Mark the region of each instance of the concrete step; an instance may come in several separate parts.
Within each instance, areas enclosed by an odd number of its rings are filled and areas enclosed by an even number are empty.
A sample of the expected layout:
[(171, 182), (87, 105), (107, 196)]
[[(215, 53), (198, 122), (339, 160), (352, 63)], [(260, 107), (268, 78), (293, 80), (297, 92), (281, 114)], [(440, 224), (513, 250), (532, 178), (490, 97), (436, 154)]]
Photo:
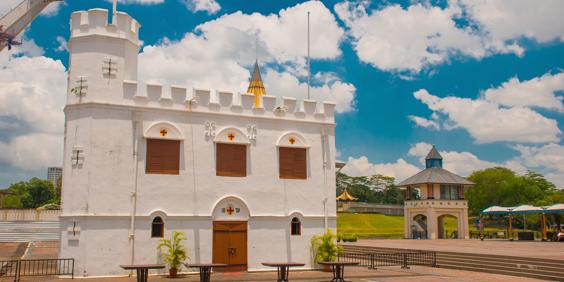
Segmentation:
[[(437, 266), (445, 268), (474, 271), (524, 277), (555, 281), (564, 281), (564, 270), (562, 267), (564, 260), (558, 260), (498, 255), (467, 253), (445, 252), (436, 252)], [(344, 251), (350, 253), (387, 253), (410, 252), (427, 252), (423, 250), (403, 249), (379, 247), (351, 246), (344, 246)]]
[(487, 268), (481, 268), (468, 266), (452, 265), (448, 264), (444, 264), (439, 267), (450, 269), (463, 270), (477, 272), (481, 272), (493, 274), (498, 274), (512, 276), (531, 278), (544, 280), (555, 281), (564, 281), (564, 278), (557, 276), (544, 275), (531, 272), (518, 272), (514, 270), (499, 270)]
[[(474, 260), (452, 259), (437, 259), (437, 266), (440, 267), (451, 266), (455, 266), (477, 268), (481, 268), (485, 269), (506, 271), (519, 272), (532, 273), (550, 276), (559, 277), (564, 280), (564, 272), (560, 269), (555, 268), (551, 267), (545, 267), (537, 265), (520, 265), (524, 267), (517, 266), (516, 264), (506, 263), (501, 263), (494, 261), (487, 260), (483, 260), (478, 262)], [(531, 268), (527, 266), (534, 266)]]

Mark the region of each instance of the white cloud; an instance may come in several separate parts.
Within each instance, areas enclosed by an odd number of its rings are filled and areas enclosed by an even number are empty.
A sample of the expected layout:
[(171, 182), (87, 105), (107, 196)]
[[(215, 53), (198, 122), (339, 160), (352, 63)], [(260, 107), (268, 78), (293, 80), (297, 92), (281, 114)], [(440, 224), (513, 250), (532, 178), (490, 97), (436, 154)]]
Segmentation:
[[(564, 10), (564, 2), (556, 0), (538, 2), (526, 0), (451, 0), (445, 9), (431, 5), (429, 2), (415, 3), (403, 9), (399, 4), (384, 4), (373, 10), (366, 9), (370, 2), (348, 1), (335, 4), (335, 12), (345, 23), (353, 40), (354, 48), (361, 60), (379, 69), (394, 72), (407, 72), (415, 75), (431, 66), (447, 62), (453, 57), (462, 56), (478, 59), (500, 53), (513, 53), (521, 57), (526, 50), (517, 41), (523, 37), (531, 38), (542, 44), (557, 39), (564, 41), (564, 19), (559, 11)], [(412, 75), (399, 75), (405, 79), (413, 79)]]
[(8, 164), (12, 167), (16, 167), (26, 170), (35, 170), (51, 166), (62, 166), (63, 156), (63, 134), (32, 133), (25, 135), (19, 136), (11, 140), (11, 142), (7, 143), (0, 142), (0, 151), (4, 152), (0, 156), (0, 163)]
[(561, 139), (556, 136), (562, 134), (561, 130), (558, 128), (556, 120), (549, 119), (526, 107), (521, 107), (503, 108), (497, 103), (481, 99), (474, 100), (465, 98), (451, 97), (441, 98), (430, 94), (424, 89), (414, 92), (414, 97), (426, 104), (432, 110), (447, 115), (449, 119), (446, 123), (450, 122), (455, 123), (449, 127), (457, 126), (466, 129), (476, 141), (476, 143), (486, 143), (500, 141), (530, 142), (534, 143), (559, 141)]
[(189, 10), (195, 13), (195, 12), (200, 11), (207, 11), (208, 15), (214, 14), (220, 10), (221, 6), (214, 0), (180, 0)]
[(445, 9), (425, 5), (417, 4), (404, 9), (399, 5), (391, 5), (378, 10), (367, 11), (363, 4), (343, 2), (335, 5), (335, 11), (350, 30), (350, 34), (353, 39), (354, 48), (362, 61), (369, 63), (379, 69), (390, 71), (408, 71), (419, 72), (425, 67), (443, 62), (453, 55), (460, 54), (476, 58), (480, 58), (486, 55), (486, 50), (482, 45), (481, 38), (470, 30), (457, 28), (456, 22), (452, 19), (460, 16), (461, 10), (455, 6), (450, 6)]
[(57, 36), (56, 40), (59, 42), (59, 46), (57, 48), (53, 48), (56, 50), (54, 51), (63, 52), (63, 51), (67, 52), (69, 51), (68, 47), (68, 43), (66, 39), (65, 38), (61, 36)]
[(421, 169), (413, 165), (409, 164), (404, 160), (400, 158), (396, 163), (391, 163), (373, 164), (368, 161), (367, 157), (363, 156), (357, 159), (350, 157), (348, 158), (347, 165), (340, 171), (350, 176), (370, 176), (376, 174), (381, 174), (387, 176), (395, 177), (395, 182), (396, 184), (419, 172)]
[(559, 0), (530, 1), (528, 0), (460, 0), (460, 3), (474, 21), (478, 23), (480, 29), (495, 41), (503, 43), (509, 40), (516, 39), (524, 36), (535, 40), (540, 43), (544, 43), (558, 38), (564, 42), (564, 19), (561, 12), (564, 11), (564, 2)]
[(0, 137), (1, 163), (9, 167), (17, 167), (27, 170), (32, 170), (47, 166), (58, 165), (62, 163), (63, 132), (64, 118), (63, 108), (66, 100), (67, 77), (65, 68), (61, 62), (42, 56), (43, 50), (31, 40), (13, 48), (11, 52), (0, 52), (0, 59), (0, 85), (0, 128), (3, 133)]
[(437, 130), (440, 130), (440, 126), (438, 122), (421, 117), (410, 115), (409, 114), (408, 118), (415, 122), (416, 126), (420, 126), (422, 127), (429, 128)]
[(544, 174), (547, 180), (552, 182), (558, 187), (556, 188), (564, 189), (564, 146), (554, 143), (550, 143), (543, 146), (530, 146), (518, 145), (511, 147), (522, 154), (515, 157), (508, 162), (535, 170)]
[[(237, 12), (197, 26), (196, 33), (188, 33), (179, 41), (171, 41), (165, 38), (157, 45), (144, 47), (139, 57), (139, 80), (203, 88), (246, 92), (250, 77), (250, 69), (255, 61), (255, 38), (259, 38), (259, 61), (268, 94), (282, 96), (307, 97), (307, 84), (300, 83), (298, 77), (306, 76), (307, 36), (307, 11), (311, 11), (312, 25), (312, 57), (320, 59), (333, 59), (341, 54), (339, 46), (343, 33), (330, 11), (320, 2), (313, 1), (300, 4), (280, 11), (279, 15), (273, 14), (266, 16), (256, 13), (249, 15)], [(351, 84), (339, 81), (328, 72), (314, 76), (328, 81), (327, 85), (312, 87), (312, 99), (338, 102), (337, 110), (341, 112), (354, 109), (354, 100), (356, 88)], [(276, 70), (264, 67), (265, 63), (278, 65)], [(144, 91), (142, 86), (139, 91)]]
[(530, 80), (520, 82), (517, 77), (511, 79), (507, 82), (502, 83), (501, 87), (495, 88), (490, 88), (483, 93), (484, 99), (491, 101), (510, 107), (517, 106), (525, 107), (528, 106), (533, 106), (556, 110), (561, 113), (564, 112), (564, 107), (562, 103), (563, 97), (555, 95), (555, 91), (564, 91), (564, 73), (561, 72), (554, 75), (548, 73), (540, 77), (534, 78)]
[[(311, 95), (311, 99), (318, 101), (332, 101), (337, 103), (336, 110), (338, 112), (345, 112), (355, 110), (355, 94), (356, 88), (351, 84), (338, 81), (334, 81), (322, 86), (313, 86), (310, 91)], [(263, 79), (266, 85), (267, 94), (279, 97), (286, 96), (307, 99), (307, 82), (300, 83), (297, 77), (287, 72), (281, 73), (271, 69), (267, 69), (267, 72)]]

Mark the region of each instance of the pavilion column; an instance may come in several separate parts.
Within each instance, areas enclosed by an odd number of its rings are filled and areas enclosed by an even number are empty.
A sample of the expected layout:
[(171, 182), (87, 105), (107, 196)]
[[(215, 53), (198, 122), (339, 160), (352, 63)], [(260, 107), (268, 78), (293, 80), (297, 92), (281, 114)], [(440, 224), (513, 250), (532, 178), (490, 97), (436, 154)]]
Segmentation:
[(546, 217), (545, 213), (542, 213), (541, 215), (542, 225), (541, 232), (542, 232), (541, 236), (542, 241), (547, 241), (546, 221)]
[(411, 200), (411, 188), (412, 187), (408, 186), (406, 188), (406, 200)]
[(483, 216), (484, 215), (480, 214), (480, 227), (481, 239), (483, 242), (484, 238), (483, 231), (484, 231)]
[(510, 235), (510, 241), (513, 241), (514, 240), (513, 237), (512, 220), (511, 214), (509, 214), (509, 215), (509, 219)]
[(459, 190), (460, 192), (460, 199), (464, 199), (465, 195), (464, 194), (465, 190), (464, 192), (465, 187), (462, 185), (461, 185)]
[(427, 184), (427, 199), (434, 199), (434, 191), (433, 191), (434, 189), (433, 184)]

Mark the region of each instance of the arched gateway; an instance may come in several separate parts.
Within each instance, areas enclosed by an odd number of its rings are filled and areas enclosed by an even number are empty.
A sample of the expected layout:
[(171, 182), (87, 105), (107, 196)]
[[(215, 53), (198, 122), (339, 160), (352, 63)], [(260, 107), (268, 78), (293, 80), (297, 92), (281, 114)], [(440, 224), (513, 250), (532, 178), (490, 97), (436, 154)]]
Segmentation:
[[(398, 187), (406, 187), (406, 200), (404, 204), (405, 216), (405, 238), (426, 238), (430, 239), (453, 238), (453, 233), (456, 238), (469, 239), (468, 224), (468, 201), (464, 199), (464, 190), (466, 186), (474, 186), (475, 184), (442, 168), (442, 158), (433, 145), (431, 150), (425, 159), (426, 161), (426, 168), (420, 172), (401, 182)], [(449, 230), (445, 228), (445, 218), (450, 216), (456, 218), (456, 233), (454, 228)], [(420, 189), (420, 200), (411, 200), (411, 189), (416, 189)], [(426, 217), (426, 222), (417, 219), (422, 215)]]

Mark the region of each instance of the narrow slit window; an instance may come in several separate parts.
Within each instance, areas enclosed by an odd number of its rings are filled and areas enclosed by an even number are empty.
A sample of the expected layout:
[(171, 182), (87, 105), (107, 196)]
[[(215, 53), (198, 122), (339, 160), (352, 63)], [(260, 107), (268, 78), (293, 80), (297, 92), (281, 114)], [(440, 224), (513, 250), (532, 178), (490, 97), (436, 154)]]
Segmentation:
[(155, 217), (152, 222), (152, 226), (151, 230), (152, 238), (163, 238), (164, 232), (164, 223), (161, 217)]
[(291, 235), (301, 235), (301, 224), (300, 220), (296, 217), (295, 216), (292, 220), (291, 225)]

